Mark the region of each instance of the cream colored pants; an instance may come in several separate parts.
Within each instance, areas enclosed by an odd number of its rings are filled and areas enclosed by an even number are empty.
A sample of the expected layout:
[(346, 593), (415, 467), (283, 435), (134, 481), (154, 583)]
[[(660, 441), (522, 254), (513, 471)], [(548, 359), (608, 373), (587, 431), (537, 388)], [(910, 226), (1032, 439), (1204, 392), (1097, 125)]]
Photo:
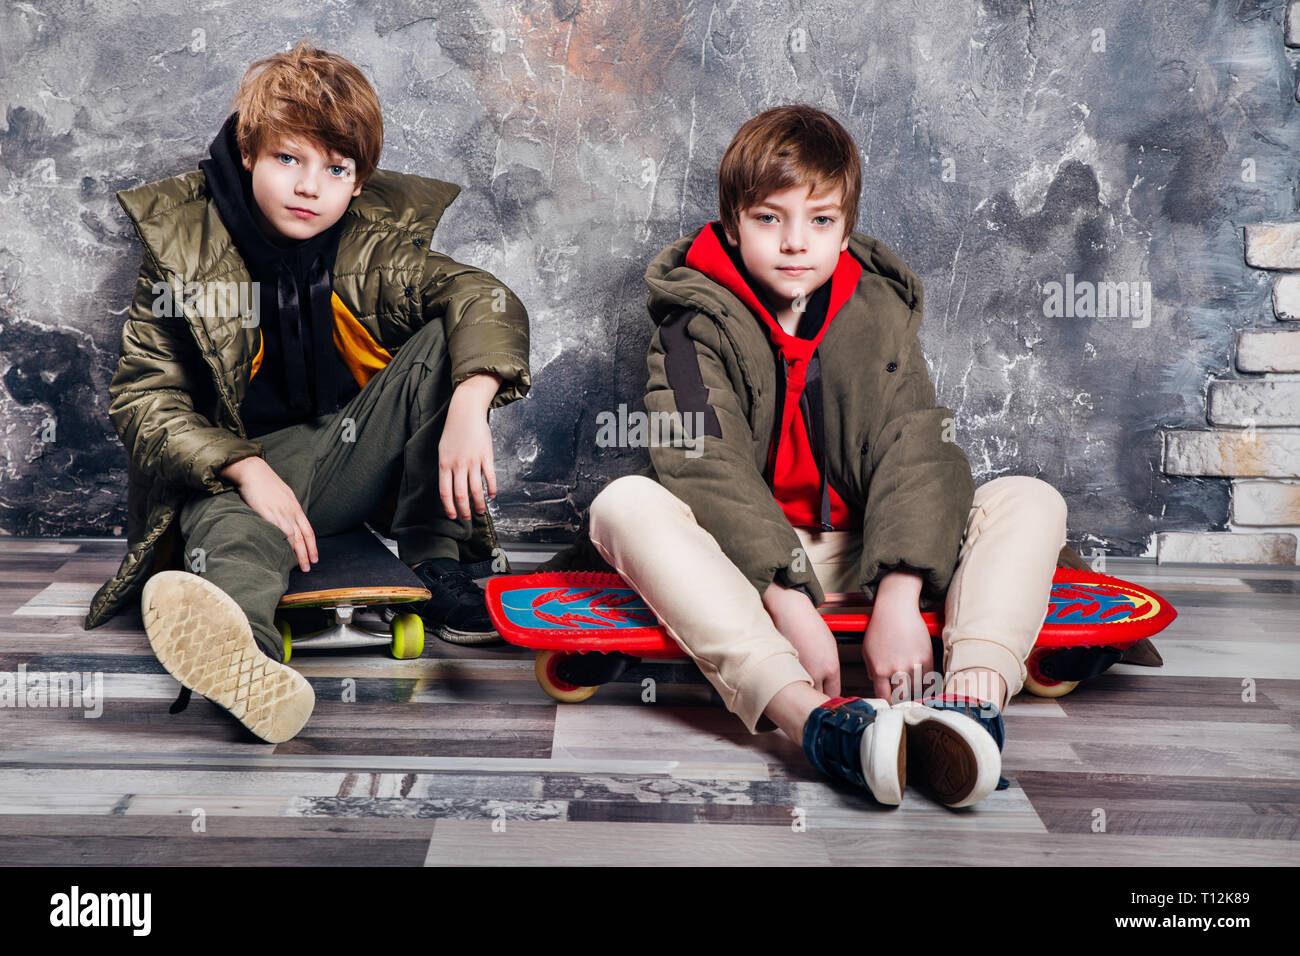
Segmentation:
[[(813, 683), (789, 641), (776, 630), (756, 590), (724, 554), (713, 537), (698, 524), (691, 509), (656, 481), (636, 475), (619, 478), (604, 488), (590, 506), (590, 537), (600, 554), (631, 583), (751, 733), (771, 726), (762, 713), (779, 690), (793, 682)], [(1026, 675), (1025, 665), (1047, 611), (1056, 560), (1065, 543), (1067, 504), (1051, 485), (1029, 476), (1002, 476), (976, 488), (945, 606), (943, 676), (976, 667), (992, 668), (1006, 680), (1008, 700), (1021, 689)], [(824, 592), (861, 592), (858, 577), (862, 534), (853, 531), (819, 532), (796, 529)]]

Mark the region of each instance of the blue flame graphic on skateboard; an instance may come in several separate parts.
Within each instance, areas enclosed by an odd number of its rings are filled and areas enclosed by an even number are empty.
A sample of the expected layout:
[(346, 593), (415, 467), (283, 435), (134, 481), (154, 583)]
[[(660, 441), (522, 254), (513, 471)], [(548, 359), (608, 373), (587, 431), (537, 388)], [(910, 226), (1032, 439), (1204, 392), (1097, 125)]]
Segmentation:
[(547, 588), (525, 588), (509, 592), (502, 600), (502, 609), (512, 624), (527, 628), (557, 627), (583, 629), (604, 629), (655, 626), (659, 620), (635, 591), (625, 588), (592, 587), (588, 588)]
[(1114, 579), (1103, 585), (1071, 582), (1054, 584), (1044, 625), (1111, 625), (1143, 621), (1160, 613), (1161, 605), (1155, 595), (1125, 586), (1123, 582)]

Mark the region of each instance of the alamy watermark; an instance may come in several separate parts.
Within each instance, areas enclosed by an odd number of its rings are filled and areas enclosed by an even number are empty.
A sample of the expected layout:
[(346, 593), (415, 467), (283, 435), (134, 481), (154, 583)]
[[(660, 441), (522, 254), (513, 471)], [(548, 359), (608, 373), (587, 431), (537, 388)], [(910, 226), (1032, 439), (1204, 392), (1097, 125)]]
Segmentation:
[[(890, 705), (941, 696), (946, 693), (973, 698), (980, 702), (980, 706), (997, 706), (996, 702), (1002, 699), (1002, 679), (993, 672), (980, 668), (953, 672), (946, 677), (943, 673), (934, 670), (923, 672), (919, 666), (910, 673), (901, 670), (890, 675)], [(954, 685), (950, 691), (944, 691), (949, 681)]]
[(129, 928), (134, 936), (149, 936), (151, 931), (151, 893), (147, 892), (83, 892), (78, 885), (72, 885), (68, 893), (57, 893), (50, 897), (51, 910), (49, 920), (51, 926), (71, 928), (84, 927), (114, 927)]
[(0, 672), (0, 708), (82, 708), (87, 719), (99, 718), (103, 711), (103, 672), (28, 672), (26, 664), (19, 664), (16, 672)]
[(183, 317), (187, 306), (210, 318), (232, 319), (239, 318), (244, 328), (256, 328), (260, 321), (260, 282), (255, 280), (246, 282), (234, 281), (182, 282), (179, 276), (173, 274), (167, 281), (155, 281), (151, 289), (154, 296), (150, 311), (156, 317)]
[(705, 419), (704, 412), (689, 412), (684, 415), (677, 411), (661, 412), (628, 411), (626, 404), (620, 403), (615, 411), (601, 411), (596, 416), (597, 432), (595, 443), (600, 448), (616, 447), (625, 448), (648, 447), (684, 447), (686, 458), (699, 458), (703, 453)]
[(1050, 318), (1068, 317), (1091, 318), (1132, 318), (1131, 326), (1136, 329), (1150, 326), (1152, 308), (1151, 285), (1149, 281), (1095, 282), (1085, 280), (1075, 281), (1074, 273), (1067, 273), (1064, 283), (1053, 281), (1045, 283), (1043, 287), (1044, 294), (1043, 315)]

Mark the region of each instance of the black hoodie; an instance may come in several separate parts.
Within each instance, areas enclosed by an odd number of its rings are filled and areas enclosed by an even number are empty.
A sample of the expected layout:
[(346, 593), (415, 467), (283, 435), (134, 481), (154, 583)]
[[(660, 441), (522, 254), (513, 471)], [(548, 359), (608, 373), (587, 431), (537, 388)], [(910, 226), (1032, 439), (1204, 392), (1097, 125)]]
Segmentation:
[(271, 239), (262, 230), (253, 216), (252, 176), (242, 165), (235, 133), (238, 114), (232, 112), (210, 146), (210, 158), (199, 163), (218, 212), (254, 281), (260, 282), (260, 327), (264, 352), (257, 374), (253, 378), (239, 410), (250, 438), (336, 411), (360, 391), (333, 342), (332, 271), (344, 219), (321, 233), (305, 240)]

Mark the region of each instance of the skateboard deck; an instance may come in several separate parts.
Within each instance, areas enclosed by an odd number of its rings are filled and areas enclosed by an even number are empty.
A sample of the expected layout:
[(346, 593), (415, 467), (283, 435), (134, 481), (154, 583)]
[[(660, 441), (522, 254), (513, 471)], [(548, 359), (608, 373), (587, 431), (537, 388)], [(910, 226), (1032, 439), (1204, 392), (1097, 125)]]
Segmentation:
[[(429, 600), (430, 594), (417, 575), (364, 525), (348, 532), (316, 538), (319, 561), (306, 572), (295, 566), (290, 575), (289, 588), (277, 605), (278, 623), (285, 646), (286, 661), (295, 647), (335, 648), (389, 645), (394, 656), (404, 659), (419, 657), (423, 649), (423, 622), (418, 614), (396, 614), (380, 631), (377, 625), (365, 626), (353, 619), (353, 610), (364, 607), (389, 607)], [(316, 609), (333, 613), (334, 625), (324, 629), (303, 627), (301, 614), (295, 619), (294, 611)]]
[[(686, 656), (641, 597), (617, 574), (594, 572), (549, 572), (540, 574), (500, 577), (487, 581), (487, 607), (500, 635), (510, 643), (539, 650), (537, 678), (550, 696), (569, 701), (586, 699), (597, 684), (617, 677), (631, 658), (672, 659)], [(1136, 584), (1091, 571), (1057, 567), (1044, 624), (1027, 664), (1026, 689), (1041, 696), (1062, 696), (1080, 681), (1102, 672), (1121, 657), (1125, 648), (1164, 629), (1176, 618), (1176, 610), (1160, 596)], [(869, 622), (871, 609), (857, 595), (831, 595), (819, 610), (829, 629), (843, 640), (859, 638)], [(932, 638), (941, 636), (944, 620), (942, 610), (921, 613)]]
[(317, 538), (317, 548), (320, 560), (306, 573), (296, 566), (291, 572), (288, 590), (279, 602), (279, 608), (324, 607), (344, 599), (355, 605), (382, 603), (401, 603), (428, 599), (430, 595), (417, 576), (368, 528), (362, 527), (344, 533)]

